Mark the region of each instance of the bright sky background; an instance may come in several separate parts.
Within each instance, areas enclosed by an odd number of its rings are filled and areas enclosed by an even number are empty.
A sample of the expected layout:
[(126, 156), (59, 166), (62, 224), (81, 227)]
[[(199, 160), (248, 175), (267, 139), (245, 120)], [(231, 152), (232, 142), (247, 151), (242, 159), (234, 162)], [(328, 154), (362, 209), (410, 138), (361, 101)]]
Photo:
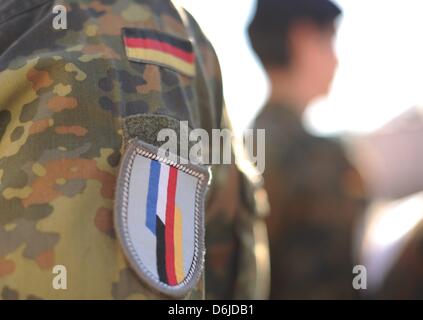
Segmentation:
[[(423, 0), (337, 0), (345, 12), (339, 32), (337, 43), (337, 49), (340, 65), (329, 97), (314, 104), (310, 108), (306, 119), (310, 129), (318, 134), (365, 133), (376, 129), (397, 115), (414, 105), (423, 103)], [(264, 102), (268, 91), (266, 79), (249, 46), (245, 28), (255, 9), (255, 0), (179, 0), (195, 17), (215, 47), (219, 57), (222, 69), (226, 102), (236, 132), (240, 133), (249, 124)]]

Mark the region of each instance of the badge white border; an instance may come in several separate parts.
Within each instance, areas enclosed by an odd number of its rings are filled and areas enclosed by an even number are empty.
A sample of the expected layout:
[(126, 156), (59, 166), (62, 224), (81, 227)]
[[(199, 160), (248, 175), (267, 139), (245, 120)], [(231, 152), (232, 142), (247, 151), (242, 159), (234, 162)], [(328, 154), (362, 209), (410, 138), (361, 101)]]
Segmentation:
[[(181, 298), (188, 294), (197, 284), (203, 271), (205, 250), (204, 239), (204, 203), (206, 191), (209, 179), (209, 172), (205, 169), (199, 166), (191, 164), (183, 165), (179, 163), (181, 158), (177, 157), (178, 163), (159, 157), (158, 152), (159, 148), (143, 142), (137, 139), (133, 139), (128, 142), (128, 146), (123, 156), (121, 163), (116, 190), (114, 217), (115, 230), (123, 248), (125, 255), (136, 274), (150, 287), (160, 293), (175, 298)], [(129, 185), (134, 161), (137, 156), (145, 157), (152, 160), (156, 160), (164, 164), (172, 166), (181, 171), (198, 179), (195, 196), (194, 231), (194, 252), (192, 264), (185, 279), (181, 283), (176, 286), (171, 286), (161, 282), (145, 267), (139, 256), (134, 248), (131, 237), (129, 235), (127, 216), (128, 210)]]

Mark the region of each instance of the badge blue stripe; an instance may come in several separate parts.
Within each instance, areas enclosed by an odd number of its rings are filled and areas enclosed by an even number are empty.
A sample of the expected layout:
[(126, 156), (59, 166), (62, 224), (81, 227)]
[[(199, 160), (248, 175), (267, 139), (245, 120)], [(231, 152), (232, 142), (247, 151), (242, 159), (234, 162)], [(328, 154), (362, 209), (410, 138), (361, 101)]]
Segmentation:
[(157, 205), (159, 184), (160, 176), (161, 164), (155, 160), (151, 160), (150, 168), (149, 183), (147, 198), (147, 205), (146, 203), (147, 208), (146, 221), (146, 225), (151, 232), (156, 236), (156, 219)]

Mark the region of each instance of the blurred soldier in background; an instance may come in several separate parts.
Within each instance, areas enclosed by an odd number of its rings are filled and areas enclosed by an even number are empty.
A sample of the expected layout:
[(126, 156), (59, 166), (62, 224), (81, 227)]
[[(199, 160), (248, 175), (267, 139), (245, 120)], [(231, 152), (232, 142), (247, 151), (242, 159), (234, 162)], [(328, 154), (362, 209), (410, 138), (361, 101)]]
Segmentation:
[(269, 101), (256, 120), (254, 128), (266, 129), (266, 152), (265, 186), (268, 191), (271, 213), (268, 223), (270, 241), (272, 278), (271, 289), (271, 299), (355, 298), (355, 293), (352, 287), (353, 253), (352, 232), (356, 219), (360, 217), (365, 206), (364, 190), (359, 174), (347, 159), (343, 149), (337, 142), (312, 136), (302, 127), (301, 116), (312, 99), (327, 94), (337, 66), (337, 60), (333, 46), (336, 29), (336, 21), (342, 11), (328, 0), (258, 0), (257, 12), (249, 28), (249, 33), (253, 47), (263, 64), (270, 79), (272, 89)]
[[(185, 291), (184, 298), (266, 298), (269, 278), (266, 231), (262, 219), (266, 209), (266, 197), (256, 195), (259, 187), (235, 166), (212, 166), (213, 178), (207, 193), (188, 194), (189, 180), (179, 168), (160, 161), (159, 166), (186, 177), (179, 182), (173, 197), (191, 200), (180, 203), (183, 207), (195, 208), (196, 222), (181, 231), (166, 221), (166, 248), (157, 245), (157, 258), (154, 252), (145, 261), (133, 255), (131, 250), (146, 249), (152, 241), (144, 238), (123, 250), (129, 236), (114, 224), (131, 213), (131, 209), (122, 209), (127, 201), (137, 201), (148, 188), (154, 194), (153, 168), (143, 180), (134, 174), (137, 188), (128, 187), (129, 196), (120, 198), (114, 189), (127, 186), (126, 171), (154, 161), (140, 153), (138, 146), (158, 147), (157, 133), (166, 127), (178, 131), (180, 121), (188, 121), (190, 129), (201, 128), (208, 132), (228, 125), (223, 105), (221, 77), (218, 62), (212, 47), (192, 17), (168, 0), (71, 0), (67, 1), (29, 0), (24, 1), (2, 0), (0, 6), (0, 298), (7, 299), (50, 298), (63, 299), (152, 299), (174, 297)], [(185, 266), (186, 279), (176, 274), (174, 260), (188, 250), (194, 250), (196, 269)], [(67, 270), (67, 290), (56, 290), (53, 284), (55, 265), (65, 266)], [(68, 25), (58, 29), (53, 28), (53, 7), (64, 4)], [(168, 246), (168, 234), (172, 245), (176, 234), (183, 231), (196, 235), (194, 244), (184, 240), (181, 248)], [(200, 243), (204, 219), (206, 226), (206, 289), (202, 283), (204, 247)], [(170, 190), (167, 198), (155, 195), (154, 208), (163, 207), (164, 201), (170, 201)], [(146, 207), (138, 206), (137, 213), (145, 214)], [(130, 165), (121, 159), (139, 159)], [(159, 229), (154, 229), (156, 240), (159, 244)], [(163, 261), (158, 258), (163, 250), (167, 253)], [(173, 217), (178, 208), (165, 212)], [(156, 270), (145, 270), (149, 265), (157, 266)], [(169, 182), (168, 191), (177, 184)]]

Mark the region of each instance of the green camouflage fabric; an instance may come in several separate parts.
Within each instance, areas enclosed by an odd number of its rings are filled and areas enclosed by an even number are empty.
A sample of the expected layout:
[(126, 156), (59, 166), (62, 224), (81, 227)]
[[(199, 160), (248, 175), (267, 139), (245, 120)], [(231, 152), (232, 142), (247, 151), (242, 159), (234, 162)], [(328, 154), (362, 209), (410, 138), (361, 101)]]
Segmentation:
[[(216, 55), (195, 21), (188, 14), (186, 23), (173, 3), (167, 0), (74, 0), (64, 1), (28, 0), (22, 1), (2, 0), (0, 6), (0, 299), (164, 299), (146, 287), (129, 267), (115, 235), (112, 217), (115, 187), (121, 158), (129, 139), (136, 138), (156, 144), (155, 134), (162, 128), (177, 128), (181, 120), (188, 121), (190, 128), (202, 128), (209, 132), (226, 124), (224, 119), (221, 77)], [(261, 278), (256, 274), (265, 274), (265, 261), (260, 264), (253, 250), (257, 238), (265, 244), (265, 231), (259, 237), (248, 228), (237, 228), (238, 220), (247, 221), (247, 227), (262, 223), (255, 203), (256, 187), (235, 167), (214, 166), (214, 177), (208, 197), (206, 215), (206, 272), (198, 286), (186, 299), (219, 298), (256, 298)], [(131, 62), (126, 58), (120, 30), (125, 27), (151, 29), (192, 41), (196, 57), (196, 76), (191, 78), (157, 65)], [(52, 8), (59, 3), (67, 8), (68, 30), (54, 30)], [(67, 267), (67, 290), (54, 290), (52, 269), (56, 264)], [(239, 189), (229, 201), (221, 202), (220, 192), (230, 181)], [(224, 174), (229, 170), (233, 171), (232, 177)], [(242, 241), (249, 237), (253, 242)]]
[(264, 174), (265, 186), (268, 193), (271, 212), (267, 222), (269, 234), (271, 263), (271, 299), (352, 299), (357, 297), (352, 285), (354, 260), (353, 253), (353, 231), (355, 224), (364, 212), (366, 205), (364, 189), (359, 174), (348, 161), (341, 147), (334, 141), (313, 136), (306, 132), (299, 117), (284, 105), (268, 104), (255, 120), (255, 128), (266, 129), (266, 165)]

